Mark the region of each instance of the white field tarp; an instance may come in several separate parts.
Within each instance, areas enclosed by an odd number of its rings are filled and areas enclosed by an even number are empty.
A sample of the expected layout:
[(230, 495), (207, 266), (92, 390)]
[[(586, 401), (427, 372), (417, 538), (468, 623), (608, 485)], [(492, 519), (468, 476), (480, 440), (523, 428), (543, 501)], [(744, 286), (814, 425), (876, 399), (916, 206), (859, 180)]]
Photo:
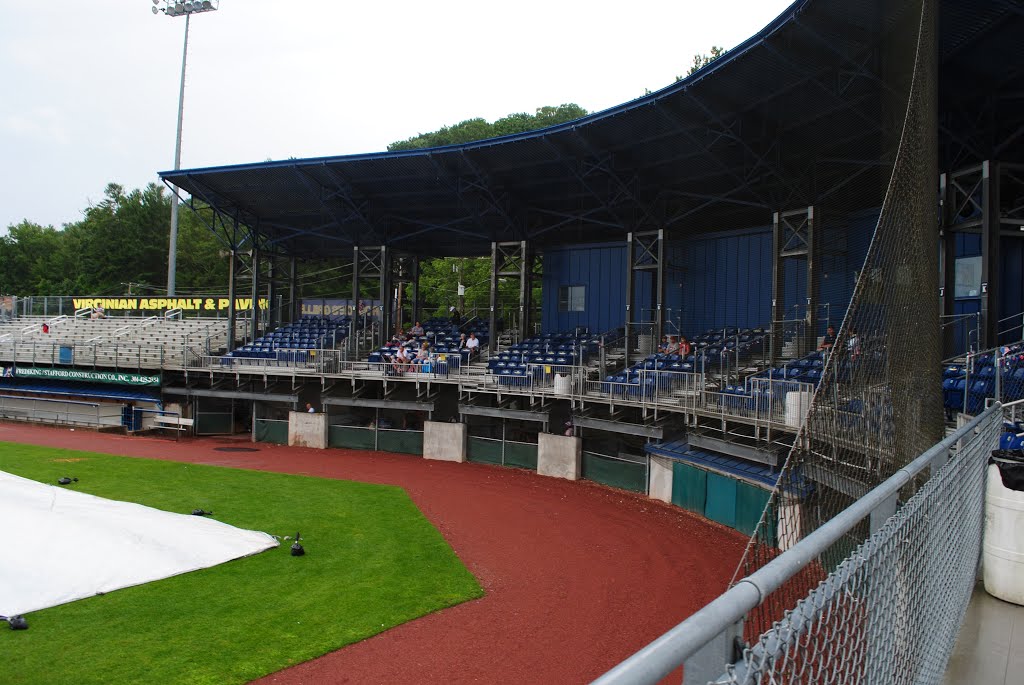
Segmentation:
[(111, 500), (33, 481), (0, 471), (0, 615), (17, 615), (212, 566), (278, 546), (278, 541), (266, 533), (241, 529), (203, 516), (172, 513), (133, 503)]

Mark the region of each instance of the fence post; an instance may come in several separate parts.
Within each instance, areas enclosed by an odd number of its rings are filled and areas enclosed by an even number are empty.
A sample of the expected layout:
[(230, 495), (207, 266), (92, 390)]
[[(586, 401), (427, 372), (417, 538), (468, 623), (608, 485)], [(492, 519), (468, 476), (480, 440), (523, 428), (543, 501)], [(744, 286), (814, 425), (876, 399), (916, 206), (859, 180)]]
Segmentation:
[(972, 367), (973, 356), (969, 353), (966, 360), (965, 369), (965, 384), (962, 403), (963, 403), (962, 410), (964, 414), (967, 414), (968, 401), (970, 390), (971, 367)]
[(738, 657), (738, 647), (742, 644), (743, 626), (742, 620), (730, 625), (700, 649), (684, 662), (684, 670), (683, 685), (704, 685), (715, 680), (722, 675), (724, 665), (734, 663)]
[(994, 397), (996, 401), (1001, 401), (1001, 397), (1002, 351), (1001, 346), (997, 346), (994, 353), (995, 374), (994, 387)]

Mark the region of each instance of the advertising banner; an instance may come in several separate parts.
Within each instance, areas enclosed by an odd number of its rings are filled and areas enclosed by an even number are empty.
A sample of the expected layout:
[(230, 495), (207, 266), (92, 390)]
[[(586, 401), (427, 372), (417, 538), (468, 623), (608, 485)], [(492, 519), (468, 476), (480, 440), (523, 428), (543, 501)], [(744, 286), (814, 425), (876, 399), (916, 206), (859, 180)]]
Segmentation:
[[(331, 317), (339, 317), (353, 314), (352, 299), (303, 299), (301, 305), (301, 315), (307, 315)], [(357, 309), (360, 314), (371, 314), (380, 308), (380, 300), (359, 300)]]
[[(226, 312), (231, 301), (225, 297), (203, 297), (183, 298), (151, 297), (93, 298), (83, 298), (73, 297), (74, 309), (93, 308), (106, 314), (129, 311), (162, 311), (180, 309), (186, 312), (197, 312), (201, 314), (221, 311)], [(253, 298), (236, 298), (235, 303), (236, 311), (247, 311), (252, 309)], [(266, 309), (269, 305), (267, 298), (260, 298), (258, 303), (259, 309)]]
[(93, 382), (141, 387), (160, 387), (160, 377), (130, 373), (95, 371), (73, 369), (29, 367), (18, 366), (14, 373), (17, 378), (36, 378), (53, 380), (80, 381)]

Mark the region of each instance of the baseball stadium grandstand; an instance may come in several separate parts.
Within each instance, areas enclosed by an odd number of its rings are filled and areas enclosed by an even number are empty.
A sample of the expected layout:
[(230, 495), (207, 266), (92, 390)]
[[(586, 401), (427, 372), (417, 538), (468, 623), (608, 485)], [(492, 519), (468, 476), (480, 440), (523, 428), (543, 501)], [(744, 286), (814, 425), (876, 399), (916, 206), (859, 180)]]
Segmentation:
[[(231, 275), (223, 293), (179, 302), (10, 296), (0, 332), (0, 417), (129, 431), (249, 436), (256, 441), (320, 448), (370, 449), (530, 469), (546, 476), (590, 480), (673, 504), (751, 537), (730, 592), (601, 678), (602, 683), (656, 682), (683, 663), (685, 682), (941, 683), (973, 590), (982, 549), (984, 466), (992, 449), (1019, 447), (1024, 381), (1024, 6), (1021, 0), (798, 0), (761, 32), (685, 79), (636, 100), (552, 128), (441, 148), (244, 164), (161, 172), (165, 184), (231, 248)], [(490, 304), (480, 311), (443, 318), (425, 310), (419, 278), (424, 261), (447, 257), (489, 258)], [(327, 300), (301, 297), (297, 264), (326, 259), (350, 261), (351, 287)], [(251, 271), (251, 292), (237, 293), (235, 274)]]

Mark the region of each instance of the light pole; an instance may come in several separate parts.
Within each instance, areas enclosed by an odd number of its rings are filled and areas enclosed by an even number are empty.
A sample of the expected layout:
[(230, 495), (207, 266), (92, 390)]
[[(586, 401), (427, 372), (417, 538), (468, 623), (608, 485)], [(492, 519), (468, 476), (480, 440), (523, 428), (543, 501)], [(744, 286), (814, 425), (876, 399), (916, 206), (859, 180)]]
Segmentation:
[[(152, 0), (153, 4), (152, 10), (153, 14), (163, 13), (170, 17), (184, 16), (186, 21), (179, 95), (174, 167), (175, 172), (180, 169), (181, 146), (186, 67), (190, 16), (199, 13), (218, 10), (220, 0), (198, 0), (186, 1), (164, 0)], [(167, 296), (175, 296), (176, 282), (176, 257), (179, 201), (176, 193), (172, 193), (167, 285)]]

